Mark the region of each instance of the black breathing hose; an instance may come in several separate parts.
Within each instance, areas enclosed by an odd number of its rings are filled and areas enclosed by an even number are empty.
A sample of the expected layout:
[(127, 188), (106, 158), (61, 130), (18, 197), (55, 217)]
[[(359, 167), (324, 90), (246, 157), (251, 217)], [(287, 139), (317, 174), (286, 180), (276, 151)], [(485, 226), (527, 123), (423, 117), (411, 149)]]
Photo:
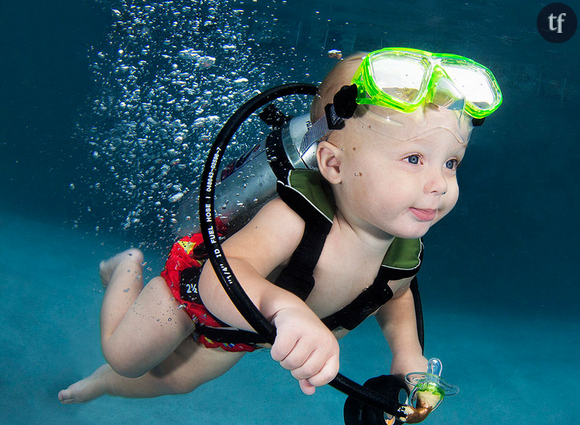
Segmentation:
[[(272, 88), (252, 98), (239, 108), (230, 118), (218, 134), (214, 143), (211, 148), (202, 174), (199, 203), (200, 226), (210, 262), (217, 276), (233, 303), (254, 330), (273, 344), (276, 336), (276, 329), (262, 314), (249, 298), (238, 281), (228, 263), (218, 238), (218, 234), (215, 216), (214, 202), (216, 179), (220, 163), (229, 142), (242, 123), (253, 113), (275, 99), (289, 95), (296, 94), (314, 95), (318, 92), (315, 85), (294, 83)], [(402, 404), (386, 398), (377, 392), (356, 383), (340, 374), (329, 384), (340, 391), (382, 411), (404, 419), (407, 415)]]

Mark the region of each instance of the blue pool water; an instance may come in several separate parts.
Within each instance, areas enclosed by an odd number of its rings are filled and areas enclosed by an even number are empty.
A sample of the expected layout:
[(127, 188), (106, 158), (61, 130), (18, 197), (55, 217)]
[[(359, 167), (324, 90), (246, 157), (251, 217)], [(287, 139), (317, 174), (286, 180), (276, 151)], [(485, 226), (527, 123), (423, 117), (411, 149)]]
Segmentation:
[[(17, 424), (223, 423), (256, 424), (341, 424), (345, 396), (331, 388), (321, 388), (313, 398), (302, 395), (293, 379), (263, 352), (248, 355), (232, 372), (188, 395), (136, 401), (105, 396), (86, 405), (64, 406), (57, 401), (57, 391), (86, 376), (103, 363), (99, 342), (98, 313), (103, 295), (96, 269), (99, 261), (132, 244), (144, 247), (148, 278), (160, 273), (164, 255), (174, 238), (179, 200), (195, 193), (205, 150), (227, 117), (255, 92), (288, 81), (318, 83), (336, 61), (326, 56), (329, 49), (339, 49), (345, 54), (387, 46), (405, 46), (462, 54), (490, 66), (504, 92), (504, 105), (475, 133), (459, 175), (462, 194), (457, 208), (427, 235), (425, 263), (419, 276), (426, 324), (426, 355), (443, 359), (446, 379), (462, 388), (459, 395), (449, 399), (425, 422), (431, 424), (554, 424), (575, 422), (580, 319), (575, 290), (579, 266), (575, 258), (580, 196), (576, 175), (580, 153), (576, 103), (580, 90), (579, 34), (563, 44), (550, 44), (538, 35), (535, 22), (544, 2), (450, 1), (366, 2), (356, 6), (343, 1), (202, 1), (56, 0), (51, 2), (29, 0), (0, 4), (0, 280), (3, 292), (0, 311), (0, 423)], [(341, 342), (341, 372), (359, 382), (388, 372), (390, 355), (375, 323), (370, 319)], [(248, 129), (235, 148), (242, 150), (254, 141)]]

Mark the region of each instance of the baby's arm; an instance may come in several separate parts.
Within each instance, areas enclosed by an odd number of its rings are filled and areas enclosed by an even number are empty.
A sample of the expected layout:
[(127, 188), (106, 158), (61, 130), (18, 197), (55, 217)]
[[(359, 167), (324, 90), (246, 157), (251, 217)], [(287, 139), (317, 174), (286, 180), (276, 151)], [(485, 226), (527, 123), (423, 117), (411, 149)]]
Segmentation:
[[(331, 381), (338, 372), (338, 343), (333, 335), (306, 304), (293, 294), (274, 285), (265, 278), (277, 268), (287, 263), (302, 238), (305, 223), (284, 203), (277, 198), (265, 206), (248, 225), (227, 240), (223, 246), (228, 261), (237, 278), (250, 298), (266, 318), (277, 327), (277, 336), (271, 351), (271, 356), (285, 368), (292, 371), (292, 375), (299, 380), (302, 390), (307, 394), (313, 394), (316, 386), (324, 385)], [(233, 305), (209, 265), (203, 268), (199, 286), (201, 298), (210, 312), (225, 322), (240, 329), (253, 330)]]
[(393, 357), (391, 368), (391, 374), (404, 378), (407, 373), (427, 370), (427, 361), (422, 353), (422, 348), (419, 341), (417, 327), (413, 295), (409, 287), (410, 282), (413, 278), (408, 278), (403, 281), (401, 285), (396, 285), (403, 288), (395, 292), (394, 298), (381, 307), (377, 313), (376, 318), (390, 347)]

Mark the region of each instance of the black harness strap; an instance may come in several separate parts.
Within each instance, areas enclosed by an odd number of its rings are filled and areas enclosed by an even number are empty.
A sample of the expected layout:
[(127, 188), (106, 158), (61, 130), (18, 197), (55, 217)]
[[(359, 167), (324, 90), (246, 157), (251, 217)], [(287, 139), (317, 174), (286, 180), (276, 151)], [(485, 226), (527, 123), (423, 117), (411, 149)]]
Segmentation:
[(322, 251), (327, 234), (320, 232), (319, 228), (307, 222), (302, 240), (293, 254), (288, 264), (281, 272), (275, 282), (276, 285), (293, 293), (305, 301), (314, 287), (315, 283), (313, 275), (314, 269)]
[(287, 265), (281, 272), (275, 282), (276, 285), (293, 293), (305, 301), (315, 285), (313, 273), (324, 246), (328, 234), (333, 224), (319, 213), (313, 205), (305, 201), (299, 193), (278, 181), (278, 195), (298, 214), (305, 220), (305, 230), (302, 239)]
[(424, 353), (424, 326), (422, 306), (421, 300), (419, 292), (418, 283), (417, 277), (415, 276), (412, 281), (410, 287), (411, 291), (413, 295), (414, 303), (417, 325), (417, 331), (420, 344)]
[(393, 293), (388, 283), (390, 270), (383, 267), (381, 267), (372, 285), (367, 288), (349, 304), (337, 312), (321, 320), (330, 330), (342, 327), (348, 330), (352, 330), (365, 320), (365, 319), (392, 298)]
[(260, 335), (254, 332), (242, 330), (235, 328), (216, 328), (204, 325), (197, 324), (194, 333), (198, 333), (213, 341), (221, 343), (238, 344), (242, 343), (250, 345), (255, 344), (266, 344), (268, 341)]
[[(392, 271), (383, 267), (379, 272), (373, 284), (364, 291), (347, 306), (322, 320), (327, 327), (332, 330), (341, 327), (351, 331), (361, 323), (371, 314), (391, 299), (393, 295), (388, 283)], [(262, 344), (268, 342), (258, 334), (233, 328), (215, 328), (199, 324), (196, 330), (212, 340), (217, 342), (230, 343)], [(414, 300), (418, 337), (422, 348), (424, 348), (424, 327), (421, 301), (416, 277), (414, 277), (410, 286)]]
[[(321, 320), (331, 329), (335, 329), (340, 326), (350, 331), (359, 325), (369, 316), (390, 300), (393, 296), (393, 292), (388, 284), (390, 280), (397, 280), (405, 277), (409, 277), (409, 271), (390, 269), (384, 266), (379, 271), (372, 285), (367, 288), (356, 298), (349, 304), (337, 312)], [(422, 348), (423, 346), (423, 320), (421, 303), (418, 288), (417, 279), (415, 276), (411, 283), (411, 290), (413, 294), (417, 321), (418, 333)]]

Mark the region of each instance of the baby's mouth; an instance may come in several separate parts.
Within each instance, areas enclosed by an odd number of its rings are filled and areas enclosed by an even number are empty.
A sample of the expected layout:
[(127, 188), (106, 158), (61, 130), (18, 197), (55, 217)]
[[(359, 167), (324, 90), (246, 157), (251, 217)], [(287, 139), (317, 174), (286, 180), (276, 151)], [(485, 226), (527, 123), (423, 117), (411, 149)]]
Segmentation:
[(420, 221), (424, 221), (427, 222), (432, 221), (435, 217), (437, 210), (433, 209), (420, 209), (411, 207), (410, 210)]

